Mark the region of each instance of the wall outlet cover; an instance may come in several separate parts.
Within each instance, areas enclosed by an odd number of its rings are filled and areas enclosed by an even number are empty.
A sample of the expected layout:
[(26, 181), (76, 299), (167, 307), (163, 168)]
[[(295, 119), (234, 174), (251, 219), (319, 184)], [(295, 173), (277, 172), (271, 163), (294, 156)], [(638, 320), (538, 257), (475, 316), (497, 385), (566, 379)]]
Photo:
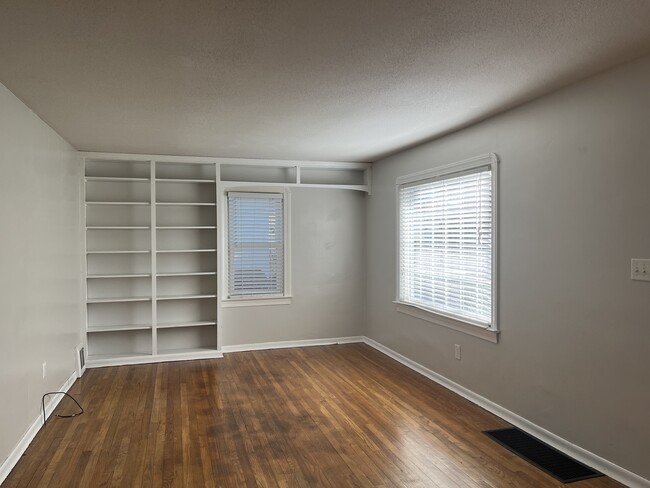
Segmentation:
[(637, 281), (650, 281), (650, 259), (641, 259), (633, 258), (631, 261), (631, 279)]

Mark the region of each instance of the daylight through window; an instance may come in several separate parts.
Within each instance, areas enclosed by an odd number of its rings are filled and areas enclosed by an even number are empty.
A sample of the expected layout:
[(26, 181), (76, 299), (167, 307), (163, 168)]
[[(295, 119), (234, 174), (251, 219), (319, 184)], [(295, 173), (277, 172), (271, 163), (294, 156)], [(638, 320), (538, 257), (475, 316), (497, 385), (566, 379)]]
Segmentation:
[(252, 193), (228, 192), (228, 297), (271, 297), (284, 296), (284, 207), (283, 193)]
[(429, 177), (399, 185), (399, 282), (398, 301), (488, 328), (493, 326), (493, 289), (494, 285), (493, 266), (493, 205), (494, 197), (492, 165), (478, 167)]

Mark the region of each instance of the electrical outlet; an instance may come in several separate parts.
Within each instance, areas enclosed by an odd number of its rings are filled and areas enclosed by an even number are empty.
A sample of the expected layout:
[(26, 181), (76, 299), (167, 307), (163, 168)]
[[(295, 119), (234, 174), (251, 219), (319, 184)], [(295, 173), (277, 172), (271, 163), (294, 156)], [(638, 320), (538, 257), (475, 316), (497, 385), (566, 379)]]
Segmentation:
[(457, 344), (455, 344), (454, 355), (456, 360), (461, 360), (461, 346)]
[(45, 362), (43, 362), (42, 367), (42, 374), (44, 380), (46, 378), (47, 370), (47, 363)]
[(638, 281), (650, 281), (650, 259), (631, 259), (631, 279)]

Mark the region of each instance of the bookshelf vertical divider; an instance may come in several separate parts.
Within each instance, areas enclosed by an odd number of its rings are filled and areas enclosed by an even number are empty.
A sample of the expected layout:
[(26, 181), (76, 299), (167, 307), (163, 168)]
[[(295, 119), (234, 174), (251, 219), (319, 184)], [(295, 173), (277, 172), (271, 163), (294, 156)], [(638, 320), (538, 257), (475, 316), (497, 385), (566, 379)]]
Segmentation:
[(150, 194), (151, 198), (150, 213), (150, 222), (151, 228), (150, 232), (151, 246), (151, 280), (152, 300), (151, 304), (152, 330), (152, 353), (155, 357), (158, 353), (157, 349), (157, 251), (157, 243), (156, 204), (156, 165), (153, 159), (150, 163)]
[(221, 349), (223, 342), (222, 298), (223, 294), (222, 287), (222, 276), (226, 276), (221, 268), (223, 260), (223, 253), (227, 248), (222, 241), (226, 219), (221, 212), (225, 206), (223, 203), (221, 183), (221, 168), (219, 164), (215, 162), (215, 174), (214, 197), (216, 203), (215, 212), (215, 219), (217, 223), (215, 235), (215, 246), (218, 250), (216, 258), (215, 269), (216, 269), (215, 284), (217, 292), (216, 305), (216, 315), (217, 343)]

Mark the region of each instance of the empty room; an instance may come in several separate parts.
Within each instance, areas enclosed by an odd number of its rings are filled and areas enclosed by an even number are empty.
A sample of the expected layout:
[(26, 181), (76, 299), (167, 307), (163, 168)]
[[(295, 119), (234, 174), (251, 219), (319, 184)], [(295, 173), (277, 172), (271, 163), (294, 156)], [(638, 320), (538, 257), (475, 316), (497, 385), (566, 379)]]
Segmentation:
[(0, 485), (4, 488), (61, 487), (509, 487), (650, 488), (650, 2), (646, 0), (240, 0), (9, 0), (0, 3)]

